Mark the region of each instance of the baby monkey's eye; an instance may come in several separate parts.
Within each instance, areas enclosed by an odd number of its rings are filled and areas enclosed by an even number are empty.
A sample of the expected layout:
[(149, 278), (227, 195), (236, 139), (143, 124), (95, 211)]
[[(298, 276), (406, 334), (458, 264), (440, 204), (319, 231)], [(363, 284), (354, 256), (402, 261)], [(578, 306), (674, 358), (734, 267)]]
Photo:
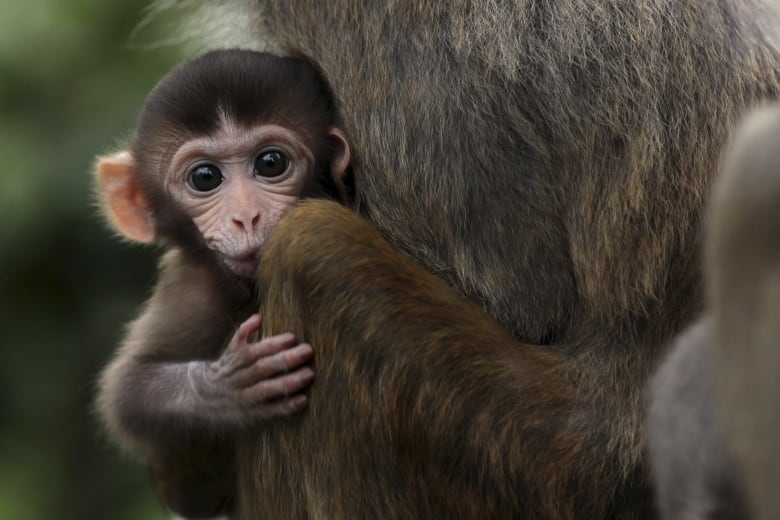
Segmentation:
[(208, 192), (214, 190), (221, 184), (224, 179), (221, 172), (218, 167), (210, 164), (204, 164), (197, 167), (191, 171), (188, 177), (188, 182), (191, 187), (200, 192)]
[(284, 173), (287, 169), (289, 165), (289, 160), (287, 156), (284, 152), (277, 150), (269, 150), (260, 153), (254, 163), (254, 174), (262, 177), (271, 178), (276, 177)]

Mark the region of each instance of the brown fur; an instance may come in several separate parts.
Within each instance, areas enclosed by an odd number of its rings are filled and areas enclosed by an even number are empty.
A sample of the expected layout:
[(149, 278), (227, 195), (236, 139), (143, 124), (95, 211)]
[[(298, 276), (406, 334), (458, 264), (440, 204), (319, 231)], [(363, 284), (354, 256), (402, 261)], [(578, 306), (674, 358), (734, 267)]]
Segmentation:
[[(515, 444), (514, 438), (540, 438), (555, 451), (561, 469), (558, 482), (574, 486), (586, 476), (564, 468), (586, 448), (570, 442), (571, 432), (579, 429), (569, 418), (573, 389), (556, 370), (559, 356), (516, 342), (499, 323), (392, 247), (367, 222), (335, 203), (309, 201), (300, 205), (281, 221), (267, 245), (260, 279), (267, 289), (264, 310), (264, 332), (290, 330), (316, 345), (318, 381), (306, 417), (291, 424), (270, 425), (259, 433), (261, 442), (250, 439), (240, 460), (259, 460), (262, 469), (257, 476), (248, 466), (241, 480), (256, 483), (244, 489), (241, 502), (246, 517), (290, 518), (311, 515), (348, 519), (357, 511), (371, 511), (373, 517), (443, 518), (505, 515), (532, 510), (522, 497), (539, 492), (536, 478), (546, 461), (535, 459), (539, 444)], [(473, 469), (482, 472), (499, 465), (512, 469), (501, 478), (488, 478), (472, 489)], [(308, 476), (309, 466), (327, 463), (319, 479)], [(569, 503), (542, 505), (555, 518)], [(294, 460), (280, 447), (290, 442), (299, 447)], [(543, 418), (555, 415), (563, 428), (551, 428)], [(331, 487), (331, 483), (355, 479), (360, 477), (349, 486)], [(354, 460), (358, 465), (337, 464), (343, 456)], [(495, 434), (496, 442), (486, 446), (482, 439)], [(253, 493), (255, 489), (269, 490), (268, 495)], [(363, 442), (374, 434), (377, 442)]]
[[(247, 519), (267, 507), (284, 519), (305, 512), (314, 517), (405, 516), (424, 512), (557, 518), (643, 517), (651, 513), (642, 426), (644, 385), (664, 344), (700, 313), (702, 302), (699, 261), (701, 202), (721, 149), (738, 117), (750, 106), (778, 94), (780, 58), (772, 30), (776, 20), (759, 0), (668, 1), (664, 0), (403, 2), (260, 0), (246, 9), (255, 19), (255, 41), (315, 60), (331, 85), (357, 158), (354, 170), (360, 211), (396, 246), (479, 305), (526, 345), (511, 343), (456, 302), (457, 314), (438, 315), (453, 295), (431, 294), (432, 310), (402, 292), (390, 311), (374, 301), (389, 297), (380, 284), (397, 276), (394, 270), (371, 278), (343, 269), (335, 257), (311, 274), (304, 267), (331, 242), (312, 243), (274, 264), (295, 276), (280, 283), (266, 270), (270, 285), (309, 295), (321, 290), (335, 300), (360, 293), (346, 323), (328, 322), (309, 329), (320, 372), (311, 400), (327, 403), (328, 417), (312, 412), (291, 431), (251, 441), (242, 467), (240, 508)], [(273, 308), (307, 324), (321, 318), (308, 300), (280, 300)], [(280, 477), (267, 480), (264, 466), (270, 459)], [(321, 435), (328, 447), (309, 447)], [(327, 314), (345, 310), (336, 302)]]
[[(207, 513), (215, 514), (230, 509), (235, 487), (233, 463), (235, 452), (235, 432), (207, 424), (154, 412), (155, 403), (176, 392), (180, 385), (167, 370), (175, 363), (216, 359), (239, 322), (250, 314), (255, 307), (250, 292), (227, 277), (221, 278), (219, 265), (203, 264), (201, 259), (194, 261), (179, 250), (171, 250), (162, 259), (154, 292), (137, 319), (128, 326), (128, 332), (113, 360), (101, 373), (96, 409), (112, 438), (126, 449), (147, 462), (158, 495), (165, 505), (185, 516)], [(197, 323), (209, 326), (193, 327)]]

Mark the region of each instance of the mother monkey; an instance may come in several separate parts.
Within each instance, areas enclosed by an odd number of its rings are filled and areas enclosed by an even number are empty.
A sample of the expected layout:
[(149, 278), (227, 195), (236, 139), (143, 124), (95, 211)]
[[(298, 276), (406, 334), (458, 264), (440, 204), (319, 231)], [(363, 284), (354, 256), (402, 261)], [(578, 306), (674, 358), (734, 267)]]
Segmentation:
[(438, 278), (409, 263), (352, 218), (329, 218), (327, 210), (293, 212), (279, 227), (260, 269), (273, 309), (265, 315), (266, 334), (292, 329), (315, 347), (317, 377), (307, 412), (292, 422), (270, 426), (242, 441), (237, 514), (242, 518), (456, 518), (460, 517), (583, 518), (638, 518), (652, 515), (642, 427), (644, 385), (666, 342), (700, 313), (699, 223), (703, 196), (734, 123), (748, 107), (779, 93), (780, 55), (765, 24), (775, 21), (761, 0), (670, 1), (666, 0), (371, 1), (237, 0), (205, 9), (208, 18), (247, 22), (244, 38), (287, 54), (304, 54), (319, 64), (332, 87), (358, 159), (354, 166), (358, 209), (393, 244)]

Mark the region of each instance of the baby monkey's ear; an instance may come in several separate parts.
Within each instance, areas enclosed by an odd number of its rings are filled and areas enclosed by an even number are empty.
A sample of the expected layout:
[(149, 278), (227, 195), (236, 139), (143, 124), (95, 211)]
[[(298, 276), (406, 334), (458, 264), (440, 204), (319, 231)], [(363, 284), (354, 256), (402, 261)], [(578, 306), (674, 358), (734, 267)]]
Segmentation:
[(330, 142), (331, 150), (330, 172), (331, 176), (337, 187), (343, 200), (347, 200), (346, 194), (348, 190), (345, 185), (345, 176), (351, 160), (350, 147), (345, 132), (337, 127), (333, 127), (328, 130), (328, 138)]
[(129, 151), (121, 151), (110, 155), (98, 157), (95, 169), (95, 189), (101, 208), (112, 226), (125, 238), (142, 243), (152, 243), (155, 239), (155, 229), (147, 198), (143, 193), (136, 161)]

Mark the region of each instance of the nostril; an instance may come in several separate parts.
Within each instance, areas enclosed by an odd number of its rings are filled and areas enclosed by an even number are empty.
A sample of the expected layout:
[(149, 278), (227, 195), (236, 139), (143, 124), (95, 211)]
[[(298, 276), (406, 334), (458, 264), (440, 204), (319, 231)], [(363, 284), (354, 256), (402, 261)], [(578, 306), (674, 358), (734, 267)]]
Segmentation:
[(256, 228), (259, 222), (260, 218), (259, 212), (253, 215), (244, 217), (240, 216), (235, 216), (231, 219), (238, 227), (245, 231), (250, 231)]
[(232, 218), (233, 223), (238, 227), (243, 230), (245, 229), (244, 220), (237, 217), (233, 217), (235, 218)]

